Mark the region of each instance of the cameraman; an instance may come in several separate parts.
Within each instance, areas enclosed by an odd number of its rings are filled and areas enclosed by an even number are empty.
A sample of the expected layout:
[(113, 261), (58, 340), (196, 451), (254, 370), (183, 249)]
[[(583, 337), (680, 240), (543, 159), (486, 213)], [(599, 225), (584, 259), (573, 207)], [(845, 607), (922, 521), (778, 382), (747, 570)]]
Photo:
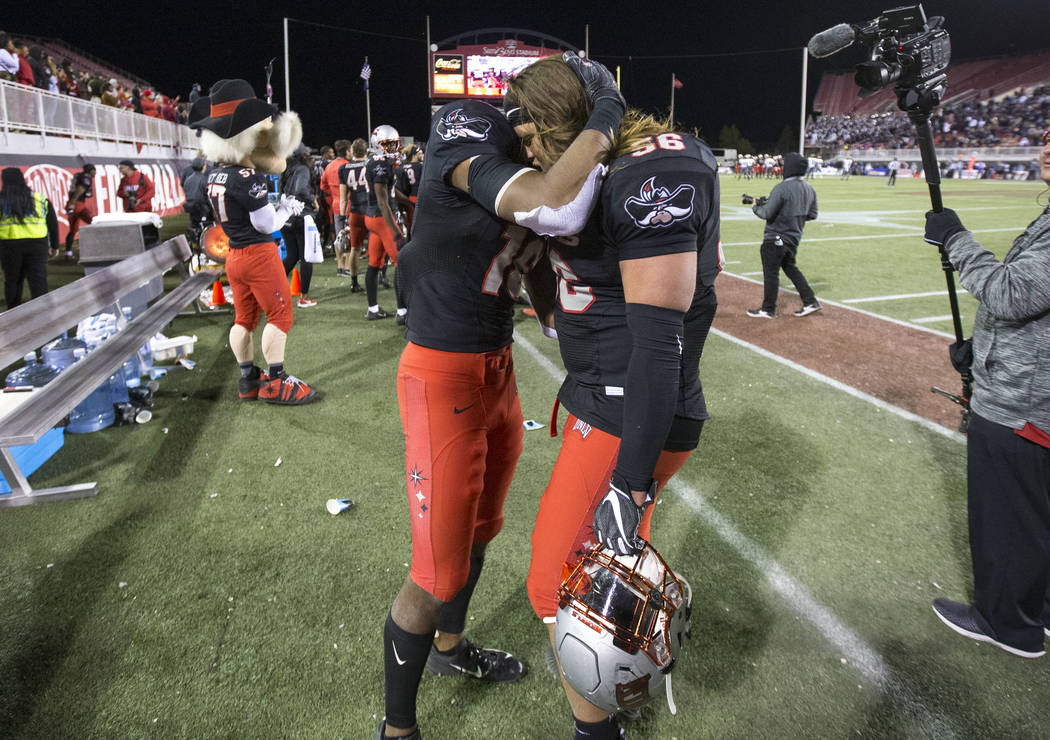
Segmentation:
[[(1044, 656), (1044, 635), (1050, 635), (1050, 445), (1050, 210), (1048, 206), (1019, 236), (1001, 262), (978, 243), (952, 210), (926, 214), (925, 241), (944, 248), (964, 287), (979, 301), (972, 338), (972, 371), (974, 380), (967, 450), (968, 521), (974, 580), (973, 605), (936, 598), (933, 611), (954, 631), (1027, 659)], [(1042, 179), (1050, 186), (1050, 128), (1044, 135), (1040, 162)]]
[(798, 153), (788, 153), (784, 158), (783, 174), (784, 180), (774, 188), (767, 199), (757, 199), (752, 209), (754, 214), (767, 222), (760, 250), (764, 279), (764, 298), (761, 308), (746, 310), (749, 317), (775, 319), (781, 267), (792, 281), (802, 300), (802, 308), (794, 312), (795, 316), (802, 317), (818, 311), (822, 308), (803, 274), (796, 265), (796, 256), (805, 222), (817, 218), (817, 199), (814, 189), (802, 179), (807, 170), (807, 159)]

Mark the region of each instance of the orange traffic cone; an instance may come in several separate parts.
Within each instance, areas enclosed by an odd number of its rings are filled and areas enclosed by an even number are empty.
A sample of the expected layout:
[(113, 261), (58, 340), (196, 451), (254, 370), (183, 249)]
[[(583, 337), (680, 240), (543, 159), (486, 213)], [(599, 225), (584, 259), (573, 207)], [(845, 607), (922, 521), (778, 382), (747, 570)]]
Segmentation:
[(294, 268), (292, 272), (290, 283), (290, 292), (292, 297), (297, 297), (301, 295), (301, 286), (298, 268)]
[(212, 293), (212, 305), (217, 306), (228, 305), (223, 287), (221, 281), (216, 280), (213, 284)]

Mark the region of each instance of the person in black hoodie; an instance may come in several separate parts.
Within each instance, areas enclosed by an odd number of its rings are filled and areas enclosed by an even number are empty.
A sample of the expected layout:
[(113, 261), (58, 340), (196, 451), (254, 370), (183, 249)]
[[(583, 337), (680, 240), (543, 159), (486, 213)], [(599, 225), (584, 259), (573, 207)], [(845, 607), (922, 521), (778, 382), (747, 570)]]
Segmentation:
[(793, 314), (800, 317), (819, 311), (821, 307), (805, 277), (796, 264), (796, 257), (805, 222), (817, 218), (817, 199), (814, 189), (803, 179), (807, 168), (807, 160), (801, 154), (789, 153), (784, 158), (783, 181), (774, 188), (767, 199), (758, 198), (753, 206), (753, 213), (767, 222), (760, 250), (764, 280), (764, 297), (761, 307), (747, 310), (747, 315), (756, 318), (775, 318), (779, 284), (779, 273), (782, 268), (794, 285), (802, 301), (802, 307)]
[(317, 302), (309, 297), (309, 291), (312, 275), (313, 264), (305, 259), (305, 232), (304, 219), (307, 215), (316, 218), (317, 210), (317, 200), (315, 191), (311, 184), (311, 168), (313, 159), (307, 147), (301, 145), (288, 160), (287, 167), (281, 178), (281, 194), (296, 198), (306, 205), (300, 215), (290, 218), (280, 230), (285, 243), (286, 255), (283, 261), (285, 272), (289, 274), (298, 262), (301, 281), (301, 294), (297, 302), (298, 307), (303, 308), (315, 306)]

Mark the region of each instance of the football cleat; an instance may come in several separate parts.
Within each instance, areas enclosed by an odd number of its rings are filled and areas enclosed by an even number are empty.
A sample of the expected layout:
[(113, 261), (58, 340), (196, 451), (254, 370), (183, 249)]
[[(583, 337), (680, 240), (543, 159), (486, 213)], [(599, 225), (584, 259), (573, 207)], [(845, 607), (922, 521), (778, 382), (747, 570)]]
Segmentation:
[(282, 372), (281, 374), (272, 378), (264, 373), (261, 377), (258, 398), (269, 403), (280, 405), (300, 405), (308, 403), (316, 398), (316, 391), (307, 384), (294, 376)]
[(390, 314), (386, 312), (380, 307), (377, 311), (373, 311), (369, 310), (366, 314), (366, 318), (370, 321), (378, 320), (388, 318), (390, 317)]
[(472, 643), (463, 637), (450, 655), (442, 654), (433, 645), (426, 663), (427, 670), (436, 675), (463, 675), (490, 683), (512, 683), (521, 679), (525, 673), (524, 665), (510, 653), (500, 650), (483, 648)]
[(797, 317), (803, 317), (821, 310), (822, 306), (818, 303), (811, 304), (805, 305), (801, 308), (792, 314)]
[(355, 280), (350, 287), (350, 293), (359, 293), (364, 291), (364, 288)]
[(313, 307), (317, 305), (317, 301), (312, 299), (306, 294), (302, 294), (299, 298), (297, 304), (299, 308)]
[[(373, 740), (383, 740), (384, 738), (393, 737), (385, 735), (386, 721), (384, 717), (380, 722), (374, 735)], [(397, 740), (421, 740), (421, 730), (417, 727), (413, 732), (406, 736), (400, 736)]]
[(398, 313), (396, 316), (396, 322), (398, 326), (407, 326), (407, 313)]
[(239, 396), (241, 400), (249, 401), (256, 400), (259, 395), (260, 382), (263, 375), (261, 369), (254, 365), (248, 376), (242, 376), (239, 381)]

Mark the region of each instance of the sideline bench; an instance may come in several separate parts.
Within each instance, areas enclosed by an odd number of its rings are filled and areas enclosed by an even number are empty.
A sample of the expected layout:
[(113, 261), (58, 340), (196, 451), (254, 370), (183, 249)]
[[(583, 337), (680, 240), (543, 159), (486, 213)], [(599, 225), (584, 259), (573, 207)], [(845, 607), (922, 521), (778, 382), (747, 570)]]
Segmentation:
[[(120, 331), (61, 373), (46, 386), (24, 394), (25, 400), (0, 417), (0, 470), (11, 489), (10, 494), (0, 494), (0, 507), (27, 505), (42, 500), (63, 500), (98, 495), (98, 482), (34, 490), (22, 473), (9, 447), (36, 442), (109, 377), (130, 357), (169, 322), (209, 284), (221, 276), (221, 270), (204, 270), (191, 276), (131, 321)], [(77, 322), (119, 302), (122, 297), (172, 268), (181, 266), (192, 254), (185, 237), (180, 235), (144, 252), (125, 259), (0, 314), (0, 368), (4, 368), (67, 330)]]

